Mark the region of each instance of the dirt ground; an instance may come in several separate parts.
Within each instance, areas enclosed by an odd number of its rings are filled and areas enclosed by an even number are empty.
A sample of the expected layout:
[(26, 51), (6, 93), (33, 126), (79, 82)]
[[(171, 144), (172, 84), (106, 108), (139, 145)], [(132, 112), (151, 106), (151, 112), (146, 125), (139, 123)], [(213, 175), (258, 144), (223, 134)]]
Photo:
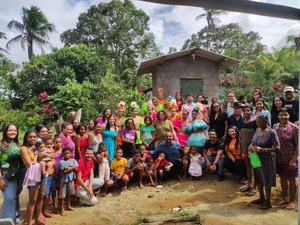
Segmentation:
[[(240, 184), (231, 176), (227, 176), (223, 182), (217, 182), (215, 175), (206, 175), (200, 180), (188, 180), (183, 182), (177, 181), (168, 181), (163, 184), (164, 189), (158, 189), (148, 186), (141, 190), (134, 185), (128, 190), (124, 192), (119, 192), (115, 191), (107, 196), (98, 198), (98, 203), (95, 207), (75, 206), (75, 212), (67, 212), (67, 215), (63, 217), (59, 215), (47, 220), (48, 225), (107, 225), (111, 224), (130, 225), (142, 224), (143, 217), (148, 219), (153, 222), (148, 224), (161, 224), (154, 221), (161, 221), (170, 218), (181, 217), (180, 212), (191, 215), (199, 214), (204, 225), (296, 225), (298, 214), (297, 210), (291, 211), (286, 211), (279, 207), (275, 206), (275, 201), (272, 209), (265, 211), (257, 209), (257, 206), (247, 204), (257, 197), (248, 197), (239, 192)], [(24, 215), (27, 201), (27, 191), (25, 187), (21, 196), (21, 206)], [(280, 196), (280, 185), (273, 189), (272, 197), (273, 201)], [(171, 209), (179, 206), (183, 208), (179, 213), (171, 212)], [(193, 224), (191, 223), (176, 223), (179, 224)]]

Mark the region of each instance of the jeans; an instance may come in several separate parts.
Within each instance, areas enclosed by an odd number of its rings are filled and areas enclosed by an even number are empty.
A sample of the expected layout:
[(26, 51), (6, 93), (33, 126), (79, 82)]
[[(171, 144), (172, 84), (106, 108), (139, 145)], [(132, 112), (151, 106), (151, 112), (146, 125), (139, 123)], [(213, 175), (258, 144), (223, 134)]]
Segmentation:
[[(16, 218), (20, 216), (20, 209), (19, 196), (22, 190), (24, 177), (25, 175), (25, 171), (21, 171), (23, 172), (20, 172), (17, 178), (11, 181), (5, 180), (7, 179), (3, 177), (7, 185), (7, 188), (2, 192), (3, 198), (1, 217), (2, 218), (11, 218), (14, 222)], [(2, 173), (5, 174), (5, 172)]]
[[(217, 166), (217, 171), (218, 175), (222, 175), (223, 174), (223, 170), (224, 158), (226, 156), (222, 155), (219, 160)], [(208, 158), (208, 159), (212, 164), (215, 160), (216, 156), (209, 155)]]

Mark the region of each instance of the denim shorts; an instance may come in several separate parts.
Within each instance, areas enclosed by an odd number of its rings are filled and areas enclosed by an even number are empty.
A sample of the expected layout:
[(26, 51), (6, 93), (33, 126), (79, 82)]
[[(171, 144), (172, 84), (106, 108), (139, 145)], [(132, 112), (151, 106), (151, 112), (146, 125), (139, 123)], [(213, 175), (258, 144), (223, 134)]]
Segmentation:
[[(45, 177), (46, 187), (45, 191), (44, 196), (48, 195), (52, 192), (56, 191), (57, 187), (56, 189), (56, 183), (53, 175), (54, 174), (50, 175), (47, 177)], [(42, 184), (44, 180), (43, 178), (42, 182)]]

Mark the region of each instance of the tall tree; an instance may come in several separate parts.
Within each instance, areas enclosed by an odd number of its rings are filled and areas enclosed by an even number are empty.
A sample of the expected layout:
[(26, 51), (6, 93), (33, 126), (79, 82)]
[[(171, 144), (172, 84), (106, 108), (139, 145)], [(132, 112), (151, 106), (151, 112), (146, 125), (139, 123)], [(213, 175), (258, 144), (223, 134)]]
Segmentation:
[(43, 13), (39, 8), (35, 6), (31, 6), (30, 9), (23, 7), (22, 12), (22, 22), (14, 20), (10, 21), (7, 26), (10, 29), (14, 29), (22, 33), (8, 41), (6, 48), (9, 50), (13, 44), (20, 42), (22, 47), (25, 51), (25, 45), (27, 45), (27, 48), (29, 60), (31, 60), (34, 54), (33, 51), (33, 46), (34, 44), (41, 49), (42, 53), (44, 53), (44, 46), (51, 46), (51, 44), (45, 39), (49, 39), (48, 32), (55, 32), (55, 27), (53, 24), (49, 23), (46, 17)]
[[(0, 32), (0, 39), (7, 39), (6, 36), (6, 34), (2, 32)], [(4, 48), (0, 47), (0, 53), (2, 51), (3, 52), (7, 52)]]

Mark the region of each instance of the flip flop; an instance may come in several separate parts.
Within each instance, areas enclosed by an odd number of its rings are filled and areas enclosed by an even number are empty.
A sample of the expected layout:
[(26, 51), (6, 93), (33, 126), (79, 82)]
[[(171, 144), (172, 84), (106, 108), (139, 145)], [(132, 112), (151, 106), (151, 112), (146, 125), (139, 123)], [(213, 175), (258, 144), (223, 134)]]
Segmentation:
[(240, 188), (240, 192), (249, 192), (251, 190), (251, 186), (248, 186)]
[(245, 195), (250, 197), (255, 195), (258, 191), (256, 188), (252, 188), (249, 192), (245, 193), (247, 194)]
[(283, 199), (277, 202), (278, 207), (279, 206), (283, 206), (288, 204), (290, 202), (288, 201), (287, 201)]

